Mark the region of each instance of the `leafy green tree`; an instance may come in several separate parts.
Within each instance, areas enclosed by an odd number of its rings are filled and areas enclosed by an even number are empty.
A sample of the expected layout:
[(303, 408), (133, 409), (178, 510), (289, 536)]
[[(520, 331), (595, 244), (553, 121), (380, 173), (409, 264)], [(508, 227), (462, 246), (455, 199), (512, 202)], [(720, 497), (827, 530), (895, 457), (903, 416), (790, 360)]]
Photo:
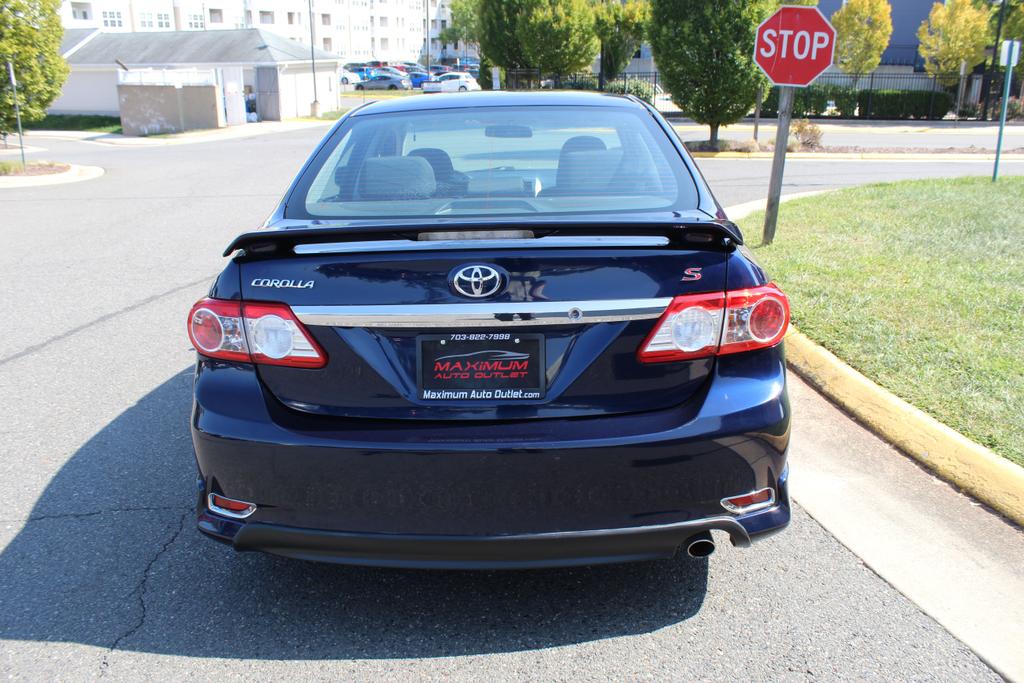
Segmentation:
[(756, 27), (779, 6), (775, 0), (652, 0), (650, 17), (647, 33), (660, 71), (674, 101), (684, 113), (699, 123), (710, 126), (710, 142), (717, 145), (719, 127), (737, 121), (754, 107), (759, 87), (765, 87), (768, 81), (753, 60)]
[(478, 12), (479, 44), (482, 52), (491, 63), (505, 69), (515, 69), (530, 66), (519, 39), (518, 30), (520, 19), (536, 5), (539, 0), (478, 0)]
[(1001, 40), (1017, 40), (1024, 41), (1024, 1), (1013, 7), (1008, 9), (1004, 22), (1002, 33)]
[(480, 0), (452, 0), (450, 6), (452, 19), (450, 25), (439, 33), (439, 40), (443, 43), (456, 43), (461, 42), (474, 44), (479, 42), (480, 27), (479, 19), (480, 13)]
[(566, 74), (581, 70), (591, 64), (598, 52), (599, 45), (595, 31), (595, 22), (593, 9), (589, 0), (539, 0), (529, 11), (520, 16), (517, 27), (518, 39), (531, 67), (540, 68), (542, 73)]
[(939, 77), (940, 82), (946, 85), (953, 85), (958, 81), (961, 62), (966, 61), (969, 69), (984, 60), (986, 45), (990, 42), (988, 13), (985, 9), (977, 7), (969, 0), (949, 0), (944, 4), (935, 2), (928, 16), (918, 29), (919, 53), (925, 61), (925, 68), (928, 73)]
[(837, 32), (836, 63), (845, 73), (862, 74), (871, 72), (879, 65), (883, 52), (889, 43), (892, 31), (891, 8), (889, 0), (848, 0), (844, 6), (832, 15), (831, 22)]
[(20, 110), (23, 121), (35, 121), (43, 118), (48, 107), (59, 94), (69, 70), (60, 53), (60, 45), (63, 33), (59, 15), (60, 0), (4, 0), (0, 7), (0, 110), (0, 132), (10, 132), (16, 127), (13, 92), (9, 83), (6, 62), (12, 61), (17, 81)]
[(617, 0), (596, 0), (594, 5), (595, 29), (600, 45), (600, 58), (601, 74), (604, 79), (611, 79), (624, 70), (643, 40), (650, 7), (647, 0), (629, 0), (624, 3)]

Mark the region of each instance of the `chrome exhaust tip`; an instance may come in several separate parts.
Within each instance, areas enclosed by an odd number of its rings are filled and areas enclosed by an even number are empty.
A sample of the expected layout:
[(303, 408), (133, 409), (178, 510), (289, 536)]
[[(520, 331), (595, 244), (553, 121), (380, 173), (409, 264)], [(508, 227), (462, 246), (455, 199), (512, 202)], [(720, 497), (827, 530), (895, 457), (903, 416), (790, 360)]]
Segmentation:
[(715, 550), (715, 544), (709, 531), (704, 531), (693, 536), (687, 541), (686, 548), (687, 553), (690, 557), (697, 558), (705, 558), (711, 555)]

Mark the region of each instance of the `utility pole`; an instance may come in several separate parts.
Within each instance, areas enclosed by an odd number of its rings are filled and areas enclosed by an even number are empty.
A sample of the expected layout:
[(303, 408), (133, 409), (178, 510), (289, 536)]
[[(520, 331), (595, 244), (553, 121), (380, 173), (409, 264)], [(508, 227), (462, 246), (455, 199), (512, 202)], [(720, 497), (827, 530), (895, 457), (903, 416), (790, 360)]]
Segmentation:
[(25, 157), (22, 126), (20, 116), (20, 109), (18, 99), (17, 84), (12, 61), (7, 61), (7, 67), (10, 81), (13, 93), (14, 106), (19, 139), (21, 162), (23, 171), (27, 171), (27, 166)]
[(1001, 34), (1004, 22), (1007, 5), (1007, 0), (1001, 0), (1001, 4), (997, 22), (997, 27), (993, 49), (992, 61), (986, 74), (983, 80), (984, 96), (981, 120), (987, 120), (990, 101), (991, 89), (993, 75), (996, 70), (996, 53), (1000, 46)]
[(313, 94), (314, 98), (311, 104), (311, 116), (315, 118), (320, 117), (319, 104), (317, 90), (317, 83), (315, 53), (315, 35), (313, 5), (313, 0), (308, 0), (308, 6), (311, 48), (311, 63), (313, 86)]
[(430, 0), (423, 0), (425, 10), (424, 17), (424, 59), (426, 63), (424, 65), (428, 70), (429, 74), (430, 58), (430, 11), (429, 6)]

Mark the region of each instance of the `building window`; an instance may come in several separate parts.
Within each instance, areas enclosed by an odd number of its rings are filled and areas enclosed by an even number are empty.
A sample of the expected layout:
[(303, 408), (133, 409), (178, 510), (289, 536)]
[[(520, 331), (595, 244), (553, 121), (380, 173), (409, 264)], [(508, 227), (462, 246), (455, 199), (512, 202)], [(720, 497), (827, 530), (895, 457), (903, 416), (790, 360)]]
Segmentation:
[(201, 29), (205, 28), (205, 23), (204, 16), (200, 14), (189, 14), (188, 17), (187, 25), (189, 29)]
[(223, 11), (220, 9), (209, 9), (209, 22), (212, 24), (219, 24), (223, 23)]
[(259, 18), (260, 24), (268, 25), (269, 24), (274, 24), (274, 12), (270, 11), (259, 11)]
[(385, 16), (383, 16), (379, 18), (379, 27), (380, 27), (384, 28), (388, 26), (388, 18)]
[(88, 21), (91, 16), (91, 5), (87, 3), (71, 3), (72, 11), (72, 15), (75, 20)]
[(331, 15), (328, 13), (322, 13), (321, 16), (321, 24), (325, 26), (331, 26)]
[(104, 27), (123, 27), (122, 15), (121, 11), (102, 11), (102, 22)]
[(323, 40), (323, 48), (325, 51), (332, 52), (333, 50), (333, 46), (332, 39), (326, 36)]
[(389, 46), (389, 41), (387, 37), (382, 37), (380, 41), (380, 46), (381, 50), (387, 50)]
[(252, 15), (251, 10), (245, 10), (245, 24), (248, 26), (252, 24)]
[(171, 22), (169, 13), (157, 13), (156, 18), (157, 28), (164, 28), (168, 29), (171, 28)]
[(139, 28), (153, 28), (155, 24), (154, 25), (153, 13), (140, 13), (139, 18)]
[(296, 13), (294, 12), (288, 12), (287, 15), (287, 23), (290, 25), (294, 25), (296, 22)]

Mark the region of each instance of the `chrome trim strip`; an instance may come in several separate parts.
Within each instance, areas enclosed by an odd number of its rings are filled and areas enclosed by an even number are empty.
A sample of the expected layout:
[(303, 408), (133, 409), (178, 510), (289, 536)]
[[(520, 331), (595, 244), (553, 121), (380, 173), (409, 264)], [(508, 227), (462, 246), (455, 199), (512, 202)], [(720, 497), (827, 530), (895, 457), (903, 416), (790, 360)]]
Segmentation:
[(408, 240), (404, 239), (303, 244), (295, 245), (293, 250), (295, 254), (362, 253), (410, 251), (542, 248), (567, 248), (658, 247), (667, 246), (671, 241), (666, 237), (654, 235), (612, 236), (549, 236), (537, 238), (441, 240)]
[(298, 306), (291, 309), (303, 324), (340, 327), (383, 328), (443, 328), (492, 327), (587, 324), (652, 319), (660, 317), (671, 302), (671, 297), (664, 298), (550, 302), (478, 303), (404, 305)]

